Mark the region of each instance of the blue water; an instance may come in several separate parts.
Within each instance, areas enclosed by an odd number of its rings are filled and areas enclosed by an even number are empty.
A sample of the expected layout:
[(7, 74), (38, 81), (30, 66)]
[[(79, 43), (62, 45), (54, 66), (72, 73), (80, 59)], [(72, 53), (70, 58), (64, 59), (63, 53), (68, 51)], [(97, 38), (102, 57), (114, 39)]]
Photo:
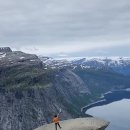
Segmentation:
[(89, 105), (89, 109), (85, 112), (88, 114), (92, 115), (92, 116), (104, 119), (110, 122), (110, 124), (108, 128), (105, 130), (130, 130), (130, 91), (116, 91), (105, 95), (104, 98), (105, 99), (106, 99), (105, 103), (104, 101), (99, 103), (94, 103), (96, 104), (91, 107)]

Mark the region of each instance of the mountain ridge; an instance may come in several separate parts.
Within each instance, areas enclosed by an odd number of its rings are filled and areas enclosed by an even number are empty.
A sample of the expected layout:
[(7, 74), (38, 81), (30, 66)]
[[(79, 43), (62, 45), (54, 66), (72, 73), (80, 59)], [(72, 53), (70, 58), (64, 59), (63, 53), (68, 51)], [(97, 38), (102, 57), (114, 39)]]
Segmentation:
[(39, 57), (43, 62), (44, 63), (52, 68), (56, 68), (71, 67), (72, 69), (76, 69), (75, 68), (80, 66), (83, 69), (91, 68), (100, 69), (110, 69), (118, 73), (120, 73), (126, 75), (130, 75), (130, 57), (79, 57), (63, 58), (44, 58), (41, 56)]
[[(1, 98), (0, 107), (0, 121), (1, 119), (0, 126), (0, 130), (31, 130), (41, 125), (52, 122), (53, 115), (57, 114), (61, 108), (62, 109), (61, 120), (88, 116), (81, 112), (81, 108), (92, 102), (96, 101), (100, 98), (101, 94), (114, 89), (119, 89), (128, 88), (130, 84), (129, 76), (118, 73), (114, 71), (110, 68), (102, 68), (98, 69), (93, 67), (84, 68), (81, 63), (86, 59), (81, 59), (77, 61), (69, 64), (65, 62), (59, 63), (61, 61), (53, 61), (53, 59), (50, 60), (48, 57), (42, 57), (42, 58), (32, 54), (28, 54), (18, 51), (7, 52), (1, 52), (0, 55), (0, 100)], [(49, 60), (49, 64), (47, 63)]]

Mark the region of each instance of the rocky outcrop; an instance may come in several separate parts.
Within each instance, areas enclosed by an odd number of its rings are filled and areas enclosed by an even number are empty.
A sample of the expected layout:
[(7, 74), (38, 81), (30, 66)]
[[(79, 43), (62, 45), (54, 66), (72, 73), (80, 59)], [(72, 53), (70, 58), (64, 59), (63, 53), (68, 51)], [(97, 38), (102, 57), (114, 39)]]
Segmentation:
[(28, 54), (18, 51), (13, 51), (15, 52), (10, 52), (1, 54), (0, 59), (0, 67), (6, 66), (6, 67), (22, 65), (37, 65), (35, 66), (39, 65), (42, 65), (42, 63), (38, 57), (36, 55)]
[(9, 48), (11, 47), (0, 47), (0, 53), (4, 53), (11, 52), (13, 51)]
[[(62, 125), (62, 130), (105, 130), (105, 129), (109, 124), (109, 122), (99, 119), (93, 118), (79, 118), (75, 119), (67, 120), (60, 122), (61, 127)], [(54, 129), (55, 125), (54, 127), (54, 124), (47, 124), (49, 125), (45, 125), (40, 127), (34, 130), (50, 130)]]

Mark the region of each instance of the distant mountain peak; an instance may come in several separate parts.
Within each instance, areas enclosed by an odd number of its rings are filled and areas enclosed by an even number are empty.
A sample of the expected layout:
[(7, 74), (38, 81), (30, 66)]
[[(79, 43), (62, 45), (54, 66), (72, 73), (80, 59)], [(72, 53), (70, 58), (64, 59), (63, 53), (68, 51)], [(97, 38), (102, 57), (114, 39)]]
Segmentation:
[(3, 53), (12, 52), (11, 48), (9, 47), (0, 47), (0, 52)]

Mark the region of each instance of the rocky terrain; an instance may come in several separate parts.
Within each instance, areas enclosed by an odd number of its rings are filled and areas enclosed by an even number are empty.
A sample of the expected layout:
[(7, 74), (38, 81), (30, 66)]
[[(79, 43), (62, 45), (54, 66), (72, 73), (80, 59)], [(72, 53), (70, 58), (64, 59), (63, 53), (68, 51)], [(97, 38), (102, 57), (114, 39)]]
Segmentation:
[(47, 68), (36, 55), (32, 55), (21, 52), (6, 51), (6, 52), (2, 50), (0, 58), (0, 130), (31, 130), (37, 127), (42, 124), (52, 122), (53, 115), (59, 112), (59, 109), (62, 109), (61, 118), (63, 119), (67, 119), (80, 116), (80, 109), (82, 105), (88, 102), (83, 99), (90, 93), (87, 87), (81, 79), (81, 78), (71, 71), (67, 69), (60, 69), (52, 70), (51, 68)]
[[(60, 123), (62, 127), (62, 130), (105, 130), (105, 129), (109, 124), (110, 123), (103, 120), (94, 118), (78, 118), (76, 119), (67, 120), (60, 122)], [(50, 130), (54, 129), (55, 125), (54, 127), (54, 124), (47, 124), (49, 125), (45, 125), (40, 127), (34, 130)]]
[(0, 130), (32, 130), (38, 127), (47, 123), (51, 123), (54, 114), (57, 114), (61, 109), (62, 111), (60, 115), (61, 120), (74, 118), (78, 117), (87, 116), (80, 111), (82, 107), (99, 99), (101, 94), (111, 90), (129, 88), (130, 84), (130, 76), (126, 74), (118, 73), (110, 68), (106, 68), (102, 67), (101, 68), (93, 67), (85, 67), (79, 64), (83, 59), (76, 61), (67, 61), (63, 62), (51, 59), (47, 57), (42, 57), (42, 58), (32, 54), (28, 54), (18, 51), (13, 51), (9, 47), (5, 48), (1, 48), (0, 51)]

